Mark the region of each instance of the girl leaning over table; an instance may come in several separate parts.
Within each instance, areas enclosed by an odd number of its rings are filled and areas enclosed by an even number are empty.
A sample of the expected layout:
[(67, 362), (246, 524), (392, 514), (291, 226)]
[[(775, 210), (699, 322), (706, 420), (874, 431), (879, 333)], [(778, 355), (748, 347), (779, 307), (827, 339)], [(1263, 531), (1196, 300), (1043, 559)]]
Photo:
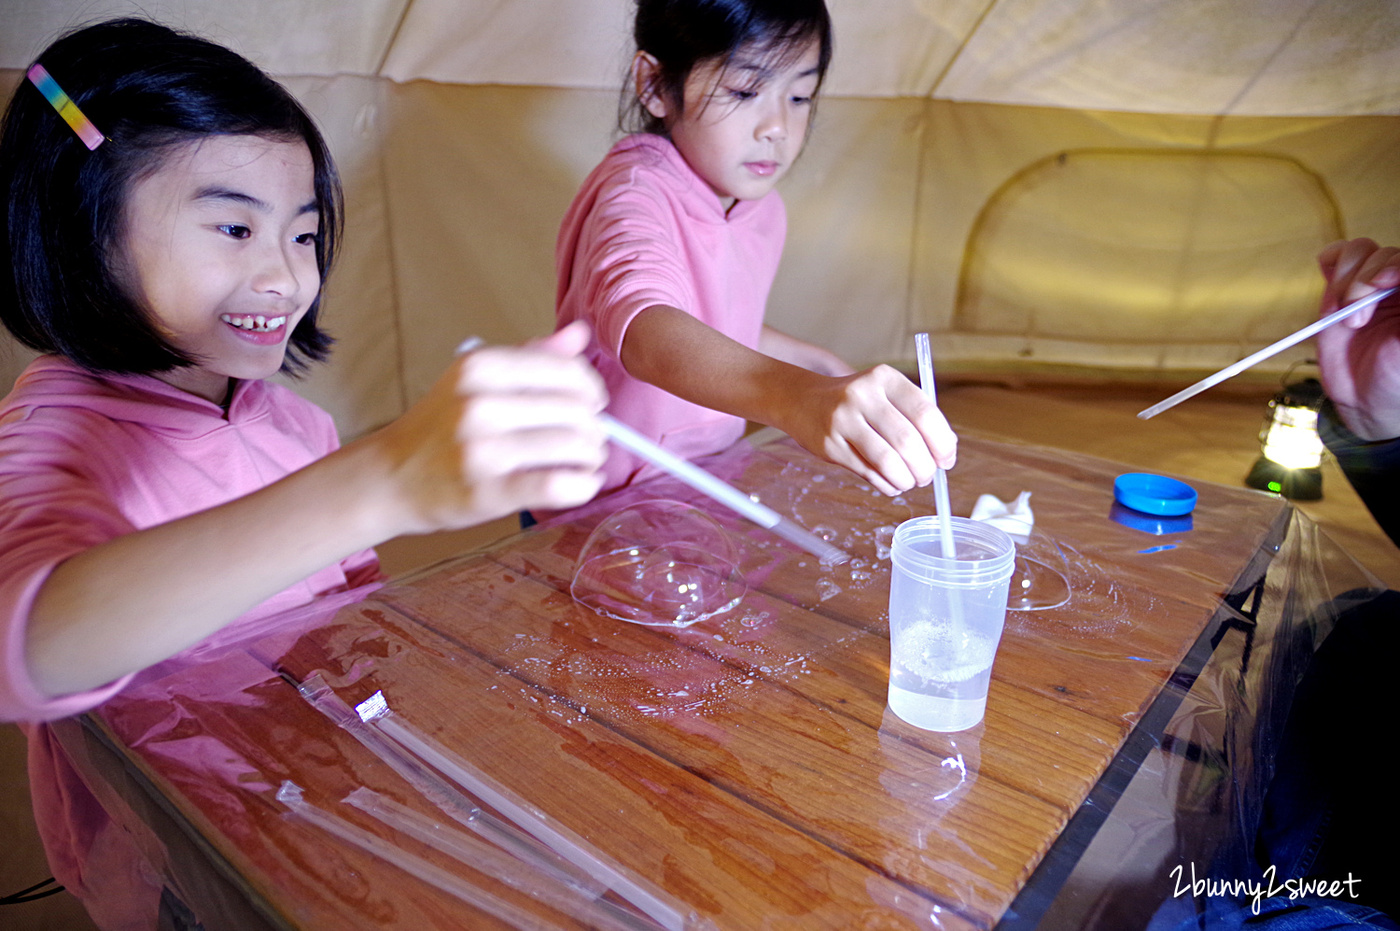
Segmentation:
[(10, 102), (0, 137), (0, 241), (12, 261), (0, 281), (0, 317), (18, 340), (41, 352), (0, 405), (0, 719), (25, 722), (36, 818), (55, 877), (78, 896), (101, 928), (156, 927), (162, 880), (124, 828), (107, 815), (42, 722), (89, 710), (120, 690), (137, 671), (317, 597), (375, 581), (381, 576), (372, 546), (397, 535), (464, 526), (530, 507), (564, 508), (587, 501), (601, 485), (603, 388), (583, 358), (586, 329), (569, 327), (530, 347), (481, 350), (460, 357), (422, 400), (391, 425), (341, 449), (328, 414), (265, 377), (324, 359), (332, 342), (320, 327), (321, 289), (335, 252), (342, 200), (334, 164), (313, 121), (287, 91), (242, 57), (215, 44), (142, 20), (113, 20), (73, 32), (46, 48)]
[[(637, 49), (630, 74), (631, 107), (625, 122), (635, 131), (617, 143), (584, 182), (562, 224), (556, 251), (558, 324), (587, 320), (596, 334), (586, 353), (607, 384), (612, 415), (680, 456), (695, 457), (723, 449), (742, 437), (745, 419), (779, 427), (816, 455), (847, 467), (890, 496), (931, 482), (936, 468), (954, 465), (956, 438), (941, 413), (905, 376), (885, 365), (857, 373), (832, 353), (764, 325), (764, 310), (786, 238), (786, 210), (775, 188), (801, 153), (832, 49), (831, 23), (823, 0), (638, 0), (634, 28)], [(606, 465), (606, 489), (637, 479), (641, 466), (616, 449)]]

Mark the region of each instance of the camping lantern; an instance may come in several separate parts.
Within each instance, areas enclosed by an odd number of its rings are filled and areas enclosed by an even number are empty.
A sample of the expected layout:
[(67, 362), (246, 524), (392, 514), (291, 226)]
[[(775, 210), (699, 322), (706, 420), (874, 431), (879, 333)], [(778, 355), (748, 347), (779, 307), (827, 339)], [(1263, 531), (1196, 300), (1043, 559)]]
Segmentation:
[(1317, 379), (1309, 378), (1285, 387), (1270, 399), (1266, 419), (1260, 434), (1261, 454), (1245, 480), (1247, 486), (1280, 494), (1289, 499), (1316, 500), (1322, 498), (1322, 479), (1320, 467), (1324, 446), (1317, 432), (1318, 415), (1323, 399), (1323, 388)]

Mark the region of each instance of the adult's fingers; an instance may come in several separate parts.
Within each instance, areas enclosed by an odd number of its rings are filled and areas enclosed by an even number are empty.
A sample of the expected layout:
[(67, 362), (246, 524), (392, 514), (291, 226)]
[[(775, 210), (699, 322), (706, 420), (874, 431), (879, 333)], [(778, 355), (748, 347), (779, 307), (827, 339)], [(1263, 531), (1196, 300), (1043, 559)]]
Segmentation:
[[(1400, 249), (1379, 246), (1371, 239), (1362, 237), (1357, 239), (1332, 243), (1319, 253), (1318, 262), (1326, 282), (1320, 313), (1324, 315), (1335, 311), (1348, 302), (1362, 298), (1375, 290), (1400, 284)], [(1355, 328), (1368, 322), (1371, 314), (1367, 309), (1348, 319), (1348, 326)]]

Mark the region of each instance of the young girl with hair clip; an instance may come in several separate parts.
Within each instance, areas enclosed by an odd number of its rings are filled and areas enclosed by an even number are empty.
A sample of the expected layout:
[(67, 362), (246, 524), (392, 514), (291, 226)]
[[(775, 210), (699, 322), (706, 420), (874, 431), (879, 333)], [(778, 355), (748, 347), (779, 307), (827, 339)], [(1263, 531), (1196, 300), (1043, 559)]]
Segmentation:
[[(630, 74), (635, 96), (623, 126), (637, 131), (618, 142), (586, 180), (564, 219), (557, 245), (557, 321), (561, 327), (585, 319), (595, 331), (587, 354), (608, 386), (611, 414), (684, 457), (720, 451), (742, 437), (745, 419), (778, 427), (815, 454), (848, 468), (888, 495), (932, 482), (936, 468), (953, 466), (957, 440), (940, 412), (905, 376), (885, 365), (857, 373), (832, 353), (763, 325), (765, 306), (786, 235), (785, 207), (774, 188), (802, 151), (816, 98), (831, 56), (831, 26), (823, 0), (638, 0), (634, 30), (637, 49)], [(605, 468), (607, 489), (636, 479), (641, 466), (615, 448)]]
[(421, 401), (391, 425), (341, 449), (328, 414), (265, 377), (324, 358), (331, 342), (319, 327), (320, 294), (339, 234), (341, 195), (331, 156), (311, 119), (283, 87), (228, 49), (143, 20), (114, 20), (79, 30), (50, 45), (13, 96), (0, 134), (0, 246), (11, 262), (0, 280), (0, 317), (18, 340), (44, 354), (22, 373), (0, 411), (0, 719), (27, 723), (36, 817), (55, 873), (104, 927), (153, 927), (158, 893), (131, 842), (108, 818), (41, 722), (82, 712), (118, 692), (134, 673), (217, 635), (227, 637), (277, 612), (380, 578), (372, 546), (395, 536), (461, 527), (531, 507), (565, 508), (587, 501), (600, 488), (604, 439), (595, 417), (606, 399), (598, 378), (580, 355), (588, 339), (585, 327), (571, 327), (530, 347), (479, 350), (461, 356)]

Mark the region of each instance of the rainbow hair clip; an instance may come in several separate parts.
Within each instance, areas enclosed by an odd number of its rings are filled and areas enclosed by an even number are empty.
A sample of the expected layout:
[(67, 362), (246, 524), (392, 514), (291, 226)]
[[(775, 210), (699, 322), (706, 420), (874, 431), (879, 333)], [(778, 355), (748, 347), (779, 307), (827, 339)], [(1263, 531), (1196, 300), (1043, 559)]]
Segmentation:
[(71, 128), (89, 150), (94, 150), (103, 142), (105, 137), (93, 124), (72, 100), (59, 86), (42, 65), (35, 63), (27, 73), (27, 77)]

